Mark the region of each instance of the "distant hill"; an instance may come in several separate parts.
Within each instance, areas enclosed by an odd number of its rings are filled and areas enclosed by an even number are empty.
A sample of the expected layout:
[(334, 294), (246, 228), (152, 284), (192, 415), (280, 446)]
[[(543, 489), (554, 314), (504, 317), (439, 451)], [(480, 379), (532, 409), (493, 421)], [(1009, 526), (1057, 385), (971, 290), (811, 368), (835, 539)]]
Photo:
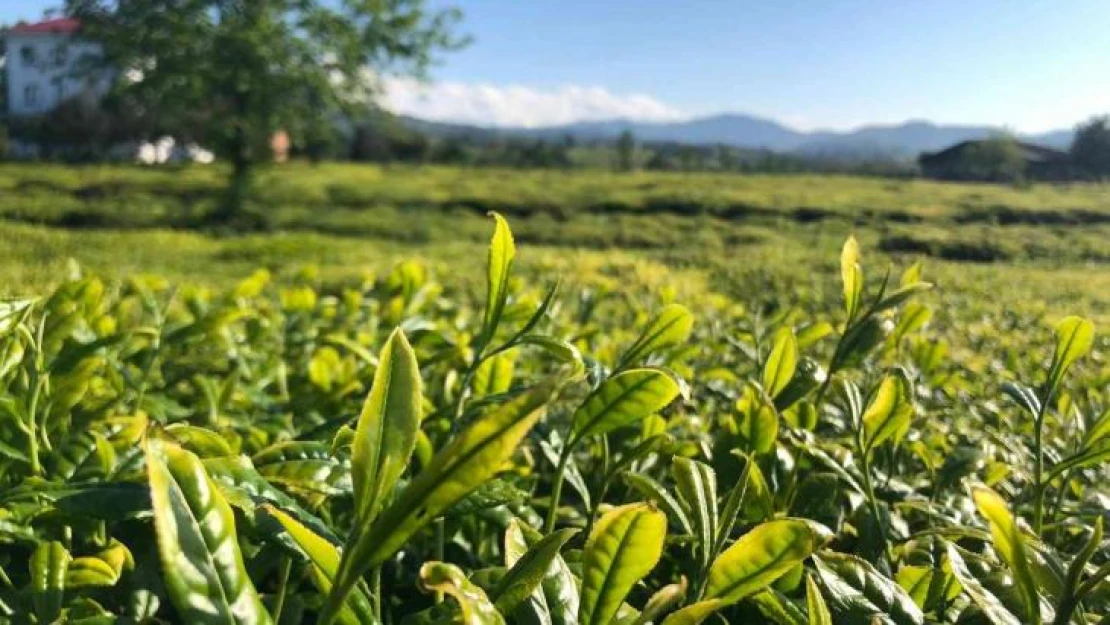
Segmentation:
[[(406, 117), (405, 122), (409, 127), (434, 136), (464, 136), (478, 139), (502, 136), (528, 136), (540, 138), (555, 138), (571, 136), (578, 140), (611, 140), (630, 129), (639, 141), (697, 144), (721, 144), (815, 157), (912, 159), (922, 152), (936, 151), (966, 140), (984, 138), (1004, 130), (999, 127), (960, 125), (940, 125), (925, 121), (911, 121), (894, 125), (871, 125), (848, 131), (798, 131), (772, 120), (741, 114), (723, 114), (675, 122), (641, 122), (626, 120), (583, 122), (539, 128), (485, 127), (435, 122)], [(1018, 135), (1025, 141), (1061, 149), (1070, 145), (1073, 130), (1058, 130), (1046, 133)]]

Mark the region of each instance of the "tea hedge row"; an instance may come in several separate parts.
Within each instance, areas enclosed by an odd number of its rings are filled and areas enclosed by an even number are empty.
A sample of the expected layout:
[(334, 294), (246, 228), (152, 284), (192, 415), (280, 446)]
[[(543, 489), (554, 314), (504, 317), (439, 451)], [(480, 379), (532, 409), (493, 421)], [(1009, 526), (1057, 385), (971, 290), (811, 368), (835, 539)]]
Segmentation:
[(34, 623), (667, 623), (1099, 623), (1110, 608), (1110, 548), (1103, 539), (1110, 451), (1110, 370), (1091, 323), (1076, 316), (1058, 322), (1053, 349), (1046, 330), (1011, 313), (941, 311), (967, 325), (939, 336), (928, 326), (937, 303), (919, 265), (878, 279), (865, 271), (857, 241), (849, 238), (840, 257), (841, 311), (812, 315), (790, 305), (751, 307), (715, 295), (684, 305), (618, 289), (561, 293), (557, 285), (526, 284), (512, 273), (517, 249), (507, 222), (495, 215), (482, 298), (436, 283), (418, 263), (402, 263), (386, 276), (334, 292), (314, 289), (311, 277), (279, 285), (261, 270), (227, 292), (167, 284), (148, 277), (108, 285), (94, 276), (74, 277), (44, 299), (5, 301), (0, 310), (0, 609), (5, 620)]

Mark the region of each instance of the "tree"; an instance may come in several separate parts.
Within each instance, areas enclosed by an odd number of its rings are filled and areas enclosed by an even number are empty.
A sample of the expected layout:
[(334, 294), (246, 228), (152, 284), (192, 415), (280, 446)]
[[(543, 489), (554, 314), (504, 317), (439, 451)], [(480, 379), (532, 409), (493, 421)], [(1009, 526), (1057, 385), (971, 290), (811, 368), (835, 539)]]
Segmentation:
[(632, 131), (627, 129), (620, 134), (617, 143), (617, 161), (616, 165), (618, 170), (626, 172), (634, 170), (635, 164), (636, 142)]
[(1000, 135), (974, 143), (969, 146), (961, 156), (957, 167), (964, 179), (997, 182), (1019, 182), (1025, 177), (1026, 163), (1021, 147), (1013, 137), (1008, 135)]
[(67, 12), (82, 21), (82, 36), (101, 44), (104, 53), (89, 68), (114, 68), (121, 75), (115, 87), (119, 95), (156, 118), (159, 126), (169, 129), (179, 138), (204, 145), (232, 164), (227, 196), (215, 218), (226, 222), (240, 216), (255, 166), (270, 159), (270, 137), (284, 129), (295, 143), (301, 143), (324, 122), (334, 123), (347, 114), (369, 105), (381, 78), (392, 74), (423, 75), (437, 54), (466, 44), (452, 33), (461, 15), (457, 9), (428, 10), (423, 0), (216, 0), (67, 0)]
[(1110, 177), (1110, 116), (1099, 116), (1078, 127), (1070, 149), (1071, 158), (1075, 165), (1081, 169), (1087, 174), (1099, 178)]

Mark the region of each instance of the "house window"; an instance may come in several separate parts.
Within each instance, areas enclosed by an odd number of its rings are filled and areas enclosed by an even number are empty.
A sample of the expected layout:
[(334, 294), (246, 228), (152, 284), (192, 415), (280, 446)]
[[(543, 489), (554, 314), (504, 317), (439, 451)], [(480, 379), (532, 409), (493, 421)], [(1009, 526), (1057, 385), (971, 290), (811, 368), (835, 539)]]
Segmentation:
[(65, 46), (58, 46), (53, 50), (54, 62), (55, 66), (60, 67), (65, 66), (68, 58), (67, 50)]
[(39, 90), (38, 85), (27, 85), (24, 90), (24, 102), (26, 106), (32, 107), (38, 105), (39, 95)]
[(35, 64), (36, 60), (36, 53), (35, 48), (29, 45), (26, 45), (21, 48), (20, 52), (21, 60), (25, 66), (31, 66)]

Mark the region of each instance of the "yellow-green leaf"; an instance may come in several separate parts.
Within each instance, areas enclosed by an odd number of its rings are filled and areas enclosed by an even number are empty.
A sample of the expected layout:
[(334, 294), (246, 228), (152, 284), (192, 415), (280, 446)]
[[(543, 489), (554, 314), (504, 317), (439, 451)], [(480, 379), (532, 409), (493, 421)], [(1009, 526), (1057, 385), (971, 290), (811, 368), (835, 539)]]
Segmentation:
[(53, 623), (58, 617), (61, 610), (68, 568), (72, 557), (62, 544), (54, 541), (40, 543), (33, 553), (29, 562), (33, 605), (39, 623)]
[(672, 470), (678, 493), (685, 505), (695, 526), (698, 551), (703, 566), (707, 565), (713, 556), (718, 529), (717, 491), (716, 476), (712, 468), (706, 464), (676, 455), (672, 461)]
[(512, 382), (514, 365), (516, 357), (516, 350), (507, 350), (484, 360), (476, 370), (471, 385), (472, 397), (476, 399), (507, 392), (510, 388)]
[(768, 586), (811, 555), (826, 542), (829, 536), (828, 530), (815, 523), (799, 519), (782, 519), (764, 523), (756, 527), (737, 540), (716, 559), (710, 568), (704, 597), (708, 599), (719, 599), (727, 605), (738, 601)]
[(174, 444), (150, 438), (146, 444), (146, 461), (158, 547), (162, 562), (167, 592), (182, 621), (201, 624), (268, 624), (272, 621), (248, 575), (239, 549), (233, 511), (197, 457)]
[(351, 462), (348, 458), (334, 454), (329, 443), (316, 441), (284, 441), (258, 452), (251, 459), (258, 472), (270, 483), (295, 491), (330, 496), (350, 496), (352, 492)]
[(416, 357), (403, 332), (399, 327), (392, 333), (381, 351), (371, 390), (364, 404), (352, 443), (351, 470), (357, 522), (360, 527), (373, 521), (388, 495), (407, 465), (416, 443), (416, 436), (422, 417), (422, 397), (420, 372)]
[(488, 285), (486, 306), (481, 335), (479, 343), (485, 343), (492, 339), (508, 298), (509, 280), (515, 253), (515, 244), (511, 230), (505, 219), (496, 212), (490, 212), (495, 221), (495, 228), (488, 251), (487, 280)]
[(678, 396), (680, 388), (672, 376), (660, 370), (646, 368), (628, 370), (607, 379), (592, 392), (575, 412), (573, 418), (574, 423), (569, 444), (573, 444), (586, 437), (606, 433), (648, 417), (666, 406)]
[(601, 517), (587, 541), (583, 557), (581, 599), (579, 617), (580, 625), (609, 625), (618, 612), (624, 599), (635, 584), (653, 569), (661, 556), (666, 533), (666, 516), (649, 504), (637, 503), (614, 508)]
[(977, 485), (972, 488), (972, 494), (977, 510), (988, 522), (995, 550), (1012, 571), (1024, 601), (1026, 612), (1025, 617), (1031, 622), (1038, 619), (1040, 602), (1026, 549), (1025, 541), (1014, 517), (1002, 497), (987, 486)]
[[(313, 573), (311, 577), (321, 595), (325, 597), (330, 593), (339, 570), (340, 552), (336, 546), (289, 515), (270, 505), (266, 505), (262, 508), (278, 522), (308, 560)], [(336, 620), (346, 625), (359, 625), (374, 622), (373, 610), (369, 599), (362, 589), (356, 587), (348, 596)]]
[(791, 328), (782, 328), (776, 333), (772, 350), (764, 365), (761, 382), (764, 390), (770, 398), (774, 398), (788, 385), (795, 372), (798, 360), (798, 347), (794, 332)]
[(862, 291), (863, 278), (860, 263), (860, 252), (858, 243), (854, 236), (850, 236), (844, 243), (841, 254), (841, 274), (843, 285), (845, 308), (848, 318), (852, 319), (857, 311)]
[(884, 378), (877, 392), (863, 413), (864, 445), (868, 450), (881, 444), (892, 437), (896, 440), (902, 435), (908, 426), (913, 413), (912, 394), (909, 381), (903, 374), (894, 374)]
[(461, 624), (466, 625), (502, 625), (506, 622), (501, 614), (490, 601), (482, 589), (470, 582), (459, 568), (451, 564), (435, 561), (423, 563), (419, 573), (419, 586), (426, 592), (439, 592), (453, 597), (459, 605), (461, 613)]
[[(542, 582), (542, 589), (546, 606), (552, 625), (577, 625), (580, 597), (576, 579), (563, 557), (557, 554), (552, 560)], [(532, 546), (543, 538), (539, 531), (524, 523), (516, 523), (525, 541)], [(520, 554), (519, 547), (515, 547)]]
[(652, 353), (684, 343), (689, 337), (693, 327), (694, 319), (689, 310), (678, 304), (670, 304), (661, 309), (651, 320), (638, 338), (625, 352), (617, 366), (617, 370), (641, 363), (641, 361)]
[(114, 586), (119, 580), (124, 571), (133, 568), (134, 562), (131, 554), (127, 547), (114, 539), (111, 544), (96, 555), (79, 557), (72, 560), (69, 566), (66, 579), (66, 587), (70, 588), (89, 587), (107, 587)]
[(226, 439), (218, 433), (208, 429), (181, 423), (176, 423), (168, 426), (164, 429), (178, 444), (203, 458), (230, 456), (236, 454)]
[(809, 625), (834, 625), (828, 608), (822, 596), (819, 588), (811, 575), (806, 575), (806, 604)]
[(481, 418), (451, 440), (376, 519), (369, 528), (354, 532), (343, 555), (338, 576), (320, 623), (327, 624), (341, 604), (343, 598), (365, 571), (381, 564), (400, 549), (410, 537), (499, 471), (503, 463), (511, 457), (519, 443), (539, 418), (543, 408), (562, 383), (563, 375), (556, 375)]
[(1056, 337), (1057, 341), (1054, 354), (1052, 368), (1052, 377), (1050, 381), (1050, 388), (1055, 388), (1071, 365), (1091, 350), (1094, 342), (1094, 326), (1089, 320), (1075, 316), (1069, 316), (1061, 321), (1056, 328)]
[(633, 625), (645, 625), (659, 621), (660, 616), (674, 608), (684, 600), (687, 590), (687, 578), (681, 577), (680, 582), (666, 585), (653, 594), (644, 606), (643, 610)]
[(692, 604), (671, 614), (663, 621), (663, 625), (697, 625), (703, 621), (714, 613), (727, 605), (724, 601), (717, 599), (711, 599)]
[(538, 602), (543, 596), (540, 586), (548, 571), (551, 564), (564, 544), (580, 530), (568, 528), (556, 531), (538, 541), (523, 553), (516, 550), (510, 551), (510, 547), (518, 547), (523, 539), (522, 534), (519, 540), (507, 534), (506, 539), (506, 565), (511, 567), (490, 595), (499, 611), (509, 614), (531, 596), (535, 596)]

